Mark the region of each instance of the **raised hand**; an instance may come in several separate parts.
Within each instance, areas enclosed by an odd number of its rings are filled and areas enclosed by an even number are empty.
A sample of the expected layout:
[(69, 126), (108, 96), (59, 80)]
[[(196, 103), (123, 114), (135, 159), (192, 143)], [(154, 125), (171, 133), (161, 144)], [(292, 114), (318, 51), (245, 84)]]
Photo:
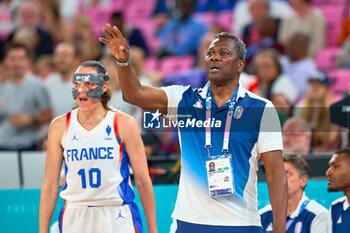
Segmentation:
[(105, 34), (108, 39), (103, 38), (99, 37), (99, 41), (107, 45), (110, 49), (112, 53), (118, 61), (122, 63), (126, 63), (129, 59), (130, 55), (129, 46), (126, 40), (122, 34), (116, 26), (111, 26), (110, 24), (106, 24), (106, 29), (104, 26), (101, 31)]

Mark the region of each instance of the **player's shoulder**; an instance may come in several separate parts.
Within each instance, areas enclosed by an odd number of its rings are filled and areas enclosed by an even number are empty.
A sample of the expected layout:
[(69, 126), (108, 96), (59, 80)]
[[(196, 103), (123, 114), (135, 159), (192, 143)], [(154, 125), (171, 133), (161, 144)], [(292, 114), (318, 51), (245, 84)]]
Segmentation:
[(62, 138), (67, 127), (70, 121), (68, 114), (66, 112), (66, 114), (59, 116), (53, 119), (50, 124), (49, 131), (49, 138), (52, 137), (60, 139)]
[(135, 135), (140, 135), (140, 132), (139, 127), (136, 120), (131, 116), (119, 110), (115, 112), (115, 113), (117, 117), (117, 132), (116, 132), (120, 137), (122, 141), (126, 142), (128, 138), (134, 138)]
[(341, 205), (346, 201), (346, 197), (344, 196), (342, 197), (341, 197), (332, 202), (331, 207), (335, 206), (336, 205), (340, 205), (341, 203)]
[(132, 124), (137, 124), (136, 120), (130, 115), (122, 111), (118, 110), (113, 110), (111, 111), (115, 113), (113, 114), (117, 114), (118, 120), (118, 125), (127, 125), (125, 126)]
[(163, 89), (167, 94), (171, 94), (175, 93), (179, 94), (179, 93), (181, 94), (188, 90), (192, 90), (196, 88), (193, 88), (189, 85), (183, 86), (185, 85), (171, 85), (169, 86), (161, 87), (162, 91)]
[(65, 126), (67, 122), (67, 117), (69, 117), (69, 114), (68, 113), (58, 116), (52, 120), (50, 124), (50, 128), (54, 128), (56, 130), (64, 130), (65, 128)]

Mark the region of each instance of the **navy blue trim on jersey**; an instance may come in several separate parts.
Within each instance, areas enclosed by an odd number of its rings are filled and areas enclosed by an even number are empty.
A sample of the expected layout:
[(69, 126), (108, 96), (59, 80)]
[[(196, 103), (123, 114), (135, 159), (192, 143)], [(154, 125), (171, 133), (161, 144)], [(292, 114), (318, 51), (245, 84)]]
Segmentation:
[(261, 227), (257, 226), (216, 226), (197, 224), (190, 223), (178, 220), (177, 221), (177, 228), (175, 232), (176, 233), (263, 233), (263, 229)]
[[(304, 209), (294, 220), (291, 224), (286, 233), (294, 233), (297, 226), (302, 228), (300, 229), (301, 230), (296, 232), (300, 233), (310, 233), (311, 226), (312, 222), (316, 216), (315, 214), (306, 209)], [(264, 232), (268, 233), (272, 232), (273, 217), (272, 210), (266, 212), (261, 215), (261, 223), (264, 230)], [(287, 217), (287, 221), (292, 218)], [(271, 231), (269, 229), (270, 227)], [(302, 224), (299, 223), (301, 222)]]
[(336, 203), (331, 206), (332, 230), (333, 233), (342, 233), (349, 232), (350, 230), (350, 207), (345, 210), (344, 212), (344, 206), (345, 198), (344, 201)]

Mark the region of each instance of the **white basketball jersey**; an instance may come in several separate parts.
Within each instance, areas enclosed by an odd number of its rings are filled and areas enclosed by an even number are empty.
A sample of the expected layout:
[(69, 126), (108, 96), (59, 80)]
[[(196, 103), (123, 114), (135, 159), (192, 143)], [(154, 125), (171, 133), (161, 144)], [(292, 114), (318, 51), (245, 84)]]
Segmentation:
[(118, 112), (108, 111), (106, 117), (93, 129), (88, 131), (78, 122), (77, 118), (78, 108), (67, 114), (65, 131), (61, 142), (64, 150), (65, 177), (66, 181), (60, 192), (61, 198), (67, 201), (72, 202), (86, 203), (88, 205), (119, 205), (131, 203), (135, 196), (133, 191), (129, 173), (129, 159), (125, 147), (118, 134), (118, 129), (117, 120)]

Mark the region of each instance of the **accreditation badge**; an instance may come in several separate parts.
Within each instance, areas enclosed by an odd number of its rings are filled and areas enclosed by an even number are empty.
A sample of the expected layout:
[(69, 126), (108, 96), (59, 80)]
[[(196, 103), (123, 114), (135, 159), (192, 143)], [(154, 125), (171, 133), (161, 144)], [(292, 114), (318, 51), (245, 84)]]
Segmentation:
[(232, 171), (232, 167), (230, 161), (230, 159), (226, 157), (220, 157), (222, 158), (215, 159), (211, 159), (206, 161), (207, 174), (208, 182), (208, 186), (209, 196), (214, 197), (219, 196), (230, 195), (234, 193), (234, 188)]

